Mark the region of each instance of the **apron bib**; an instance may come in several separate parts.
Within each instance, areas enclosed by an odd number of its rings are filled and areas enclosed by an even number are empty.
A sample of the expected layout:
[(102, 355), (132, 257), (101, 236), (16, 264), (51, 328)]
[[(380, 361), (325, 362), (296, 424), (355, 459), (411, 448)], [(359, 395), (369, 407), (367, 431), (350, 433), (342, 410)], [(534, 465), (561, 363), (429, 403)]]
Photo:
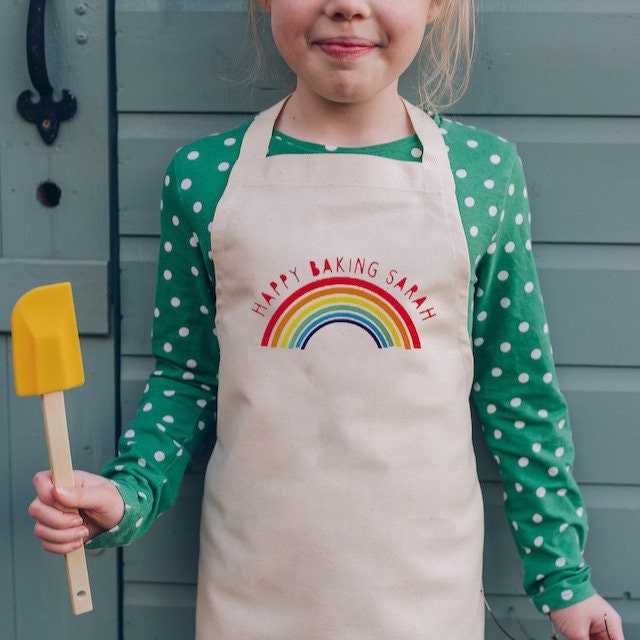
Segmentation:
[(469, 259), (444, 142), (436, 124), (420, 110), (407, 104), (408, 113), (425, 150), (420, 164), (346, 153), (266, 156), (281, 103), (260, 114), (250, 126), (210, 229), (216, 278), (216, 329), (221, 349), (217, 443), (207, 471), (202, 520), (197, 613), (197, 640), (422, 640), (436, 636), (457, 640), (482, 640), (484, 628), (481, 582), (483, 535), (482, 504), (472, 444), (469, 398), (473, 366), (467, 326)]

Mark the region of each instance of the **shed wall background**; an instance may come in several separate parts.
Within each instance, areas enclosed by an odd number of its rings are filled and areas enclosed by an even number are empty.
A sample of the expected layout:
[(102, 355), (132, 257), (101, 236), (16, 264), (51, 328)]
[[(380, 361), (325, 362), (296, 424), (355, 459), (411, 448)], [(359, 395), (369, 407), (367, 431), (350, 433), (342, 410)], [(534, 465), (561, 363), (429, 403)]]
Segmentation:
[[(640, 300), (640, 8), (635, 0), (568, 0), (560, 4), (551, 0), (484, 0), (479, 6), (477, 55), (471, 87), (453, 115), (468, 123), (485, 127), (518, 143), (528, 180), (533, 212), (534, 247), (551, 328), (561, 386), (570, 403), (577, 456), (576, 472), (589, 507), (591, 530), (587, 552), (597, 586), (624, 614), (628, 638), (640, 637), (640, 581), (638, 539), (640, 528), (640, 422), (640, 341), (637, 335)], [(237, 125), (250, 114), (273, 103), (287, 91), (276, 78), (286, 76), (277, 62), (250, 86), (240, 80), (247, 69), (250, 47), (242, 0), (116, 0), (116, 38), (122, 333), (122, 411), (125, 424), (134, 414), (144, 382), (153, 365), (148, 353), (158, 237), (158, 203), (165, 166), (176, 148), (194, 138)], [(155, 524), (145, 538), (124, 550), (124, 638), (189, 638), (192, 632), (203, 457), (188, 476), (176, 506)], [(516, 617), (532, 635), (547, 636), (548, 626), (522, 593), (520, 565), (502, 511), (502, 497), (496, 469), (481, 442), (477, 445), (487, 510), (486, 590), (493, 608), (513, 634), (521, 633)], [(402, 84), (406, 97), (415, 99), (412, 70)], [(489, 621), (487, 640), (501, 637)]]
[[(30, 288), (61, 281), (71, 281), (83, 353), (85, 384), (64, 394), (73, 459), (76, 467), (96, 472), (113, 449), (116, 418), (115, 351), (111, 242), (110, 91), (109, 3), (46, 3), (45, 35), (48, 76), (55, 89), (68, 89), (77, 97), (78, 109), (74, 117), (61, 124), (55, 144), (46, 146), (34, 125), (22, 119), (16, 109), (16, 99), (25, 89), (33, 89), (28, 72), (25, 45), (29, 1), (0, 2), (0, 265), (0, 640), (71, 639), (114, 640), (119, 629), (118, 573), (118, 551), (112, 549), (88, 555), (94, 611), (78, 618), (72, 614), (63, 559), (41, 551), (27, 507), (34, 496), (31, 480), (35, 472), (49, 466), (39, 397), (19, 398), (14, 393), (9, 315), (18, 298)], [(38, 187), (47, 183), (59, 187), (59, 199), (38, 196)]]

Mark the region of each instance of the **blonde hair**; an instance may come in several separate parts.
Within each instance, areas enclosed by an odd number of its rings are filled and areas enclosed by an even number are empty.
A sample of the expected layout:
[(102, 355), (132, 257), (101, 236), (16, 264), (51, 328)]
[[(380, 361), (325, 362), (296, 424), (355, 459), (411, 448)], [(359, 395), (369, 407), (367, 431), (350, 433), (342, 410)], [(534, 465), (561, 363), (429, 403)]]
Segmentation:
[[(449, 108), (462, 97), (469, 83), (474, 49), (475, 35), (474, 0), (433, 0), (441, 5), (436, 19), (428, 26), (419, 57), (419, 83), (417, 88), (421, 107), (436, 112), (441, 112)], [(248, 0), (248, 9), (249, 23), (256, 47), (257, 67), (261, 66), (263, 58), (259, 24), (257, 14), (257, 0)]]
[(447, 109), (460, 99), (466, 90), (469, 82), (474, 51), (475, 33), (474, 4), (473, 0), (440, 0), (442, 6), (436, 19), (429, 27), (423, 43), (420, 59), (420, 76), (419, 93), (422, 106), (437, 112)]

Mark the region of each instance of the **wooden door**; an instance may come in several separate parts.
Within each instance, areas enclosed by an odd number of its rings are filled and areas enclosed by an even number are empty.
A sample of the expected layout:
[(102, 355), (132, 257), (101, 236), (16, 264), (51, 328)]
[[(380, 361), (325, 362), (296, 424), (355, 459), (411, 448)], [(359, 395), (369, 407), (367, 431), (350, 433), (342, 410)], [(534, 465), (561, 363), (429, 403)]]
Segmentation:
[(20, 294), (33, 287), (60, 281), (72, 282), (81, 337), (86, 384), (65, 394), (75, 467), (97, 472), (114, 450), (117, 417), (114, 331), (111, 242), (112, 224), (110, 137), (109, 3), (51, 2), (45, 8), (45, 49), (49, 79), (56, 90), (69, 89), (77, 98), (77, 114), (61, 124), (58, 137), (51, 146), (44, 143), (35, 126), (22, 119), (16, 111), (16, 98), (24, 89), (33, 89), (27, 70), (25, 42), (29, 1), (0, 3), (0, 74), (3, 98), (0, 102), (0, 363), (0, 613), (0, 637), (7, 640), (66, 640), (80, 638), (115, 640), (119, 633), (118, 590), (118, 551), (112, 550), (88, 557), (94, 611), (76, 618), (71, 612), (63, 558), (43, 552), (32, 533), (33, 523), (26, 510), (33, 497), (31, 479), (35, 471), (48, 467), (48, 463), (39, 398), (16, 398), (13, 387), (9, 330), (10, 311)]

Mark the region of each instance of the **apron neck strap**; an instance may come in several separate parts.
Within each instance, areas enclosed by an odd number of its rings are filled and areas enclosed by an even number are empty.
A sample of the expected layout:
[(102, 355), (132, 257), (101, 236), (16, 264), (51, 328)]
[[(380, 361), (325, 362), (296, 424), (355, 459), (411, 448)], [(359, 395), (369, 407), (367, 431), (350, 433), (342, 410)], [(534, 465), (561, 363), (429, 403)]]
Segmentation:
[[(270, 143), (275, 123), (289, 96), (265, 110), (257, 114), (253, 122), (246, 131), (242, 144), (240, 153), (245, 157), (253, 159), (263, 159), (267, 157)], [(436, 123), (424, 111), (402, 98), (402, 100), (415, 132), (421, 142), (423, 149), (422, 162), (434, 164), (438, 162), (436, 157), (447, 150)]]

